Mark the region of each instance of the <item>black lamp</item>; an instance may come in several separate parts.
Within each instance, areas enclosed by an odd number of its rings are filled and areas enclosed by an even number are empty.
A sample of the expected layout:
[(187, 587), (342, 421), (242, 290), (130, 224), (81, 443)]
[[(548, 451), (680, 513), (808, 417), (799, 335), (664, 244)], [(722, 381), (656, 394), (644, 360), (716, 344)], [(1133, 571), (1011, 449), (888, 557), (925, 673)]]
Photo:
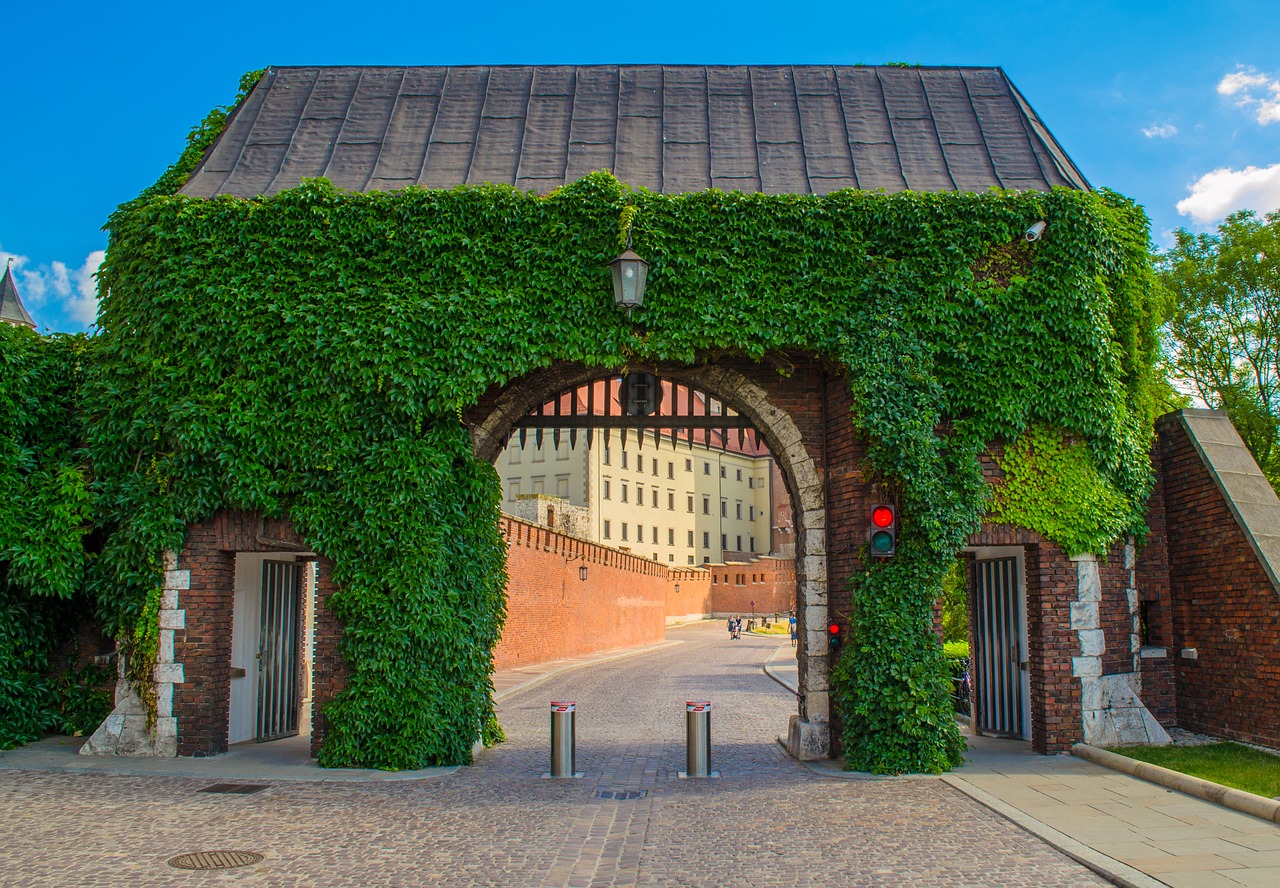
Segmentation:
[(632, 251), (630, 231), (628, 230), (625, 251), (610, 262), (612, 273), (615, 303), (626, 311), (629, 317), (633, 309), (643, 304), (648, 268), (648, 262)]

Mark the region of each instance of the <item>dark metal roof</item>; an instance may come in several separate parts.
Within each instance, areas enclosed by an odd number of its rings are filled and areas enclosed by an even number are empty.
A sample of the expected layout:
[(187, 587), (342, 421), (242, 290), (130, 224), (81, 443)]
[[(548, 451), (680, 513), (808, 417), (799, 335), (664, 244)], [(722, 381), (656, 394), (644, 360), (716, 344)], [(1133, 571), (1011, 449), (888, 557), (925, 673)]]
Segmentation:
[(182, 192), (196, 196), (272, 194), (297, 185), (302, 178), (325, 176), (340, 188), (360, 192), (413, 186), (444, 187), (491, 182), (544, 192), (604, 168), (624, 182), (668, 194), (715, 188), (748, 192), (823, 194), (842, 188), (933, 191), (1044, 190), (1057, 184), (1086, 190), (1089, 185), (1000, 68), (917, 67), (600, 65), (505, 67), (272, 67), (242, 104)]
[(0, 321), (18, 325), (22, 325), (35, 329), (36, 324), (25, 308), (18, 292), (10, 267), (6, 265), (3, 279), (0, 279)]

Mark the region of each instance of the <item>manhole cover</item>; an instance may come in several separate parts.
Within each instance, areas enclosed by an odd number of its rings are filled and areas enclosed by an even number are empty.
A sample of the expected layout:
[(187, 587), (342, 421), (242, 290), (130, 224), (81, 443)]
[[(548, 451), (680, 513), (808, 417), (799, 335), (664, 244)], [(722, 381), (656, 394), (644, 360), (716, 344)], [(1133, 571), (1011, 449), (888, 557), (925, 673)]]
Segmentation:
[(184, 854), (171, 858), (167, 862), (171, 867), (190, 870), (207, 870), (228, 869), (246, 866), (263, 861), (263, 855), (255, 852), (222, 850)]
[(225, 794), (253, 794), (269, 788), (269, 785), (263, 784), (244, 784), (220, 783), (203, 788), (198, 792)]
[(622, 800), (633, 800), (645, 797), (647, 794), (647, 790), (618, 790), (600, 789), (596, 791), (596, 797), (601, 799)]

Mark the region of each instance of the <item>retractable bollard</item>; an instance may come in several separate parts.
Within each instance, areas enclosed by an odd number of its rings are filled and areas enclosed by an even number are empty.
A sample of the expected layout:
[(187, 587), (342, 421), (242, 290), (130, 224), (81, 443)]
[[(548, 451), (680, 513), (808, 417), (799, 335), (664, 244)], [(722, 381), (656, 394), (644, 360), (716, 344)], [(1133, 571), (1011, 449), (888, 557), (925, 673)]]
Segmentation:
[(555, 778), (567, 777), (572, 778), (576, 775), (575, 722), (576, 702), (556, 702), (552, 701), (550, 719), (551, 743), (551, 754), (550, 777)]
[(687, 760), (686, 776), (690, 778), (712, 776), (710, 769), (710, 724), (711, 702), (704, 702), (686, 701)]

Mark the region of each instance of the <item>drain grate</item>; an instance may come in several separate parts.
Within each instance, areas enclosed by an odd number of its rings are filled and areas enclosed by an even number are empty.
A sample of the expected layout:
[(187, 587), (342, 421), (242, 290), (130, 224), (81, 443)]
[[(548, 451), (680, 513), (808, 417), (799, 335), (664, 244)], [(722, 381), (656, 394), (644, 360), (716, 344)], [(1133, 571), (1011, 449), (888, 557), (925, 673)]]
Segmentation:
[(237, 868), (263, 861), (263, 855), (255, 852), (219, 850), (184, 854), (171, 858), (166, 862), (172, 867), (189, 870), (213, 870)]
[(647, 790), (620, 790), (598, 789), (595, 794), (597, 798), (603, 799), (620, 800), (633, 800), (643, 798), (647, 795)]
[(270, 785), (264, 784), (249, 784), (219, 783), (203, 788), (198, 792), (207, 793), (230, 794), (253, 794), (264, 790), (270, 787)]

